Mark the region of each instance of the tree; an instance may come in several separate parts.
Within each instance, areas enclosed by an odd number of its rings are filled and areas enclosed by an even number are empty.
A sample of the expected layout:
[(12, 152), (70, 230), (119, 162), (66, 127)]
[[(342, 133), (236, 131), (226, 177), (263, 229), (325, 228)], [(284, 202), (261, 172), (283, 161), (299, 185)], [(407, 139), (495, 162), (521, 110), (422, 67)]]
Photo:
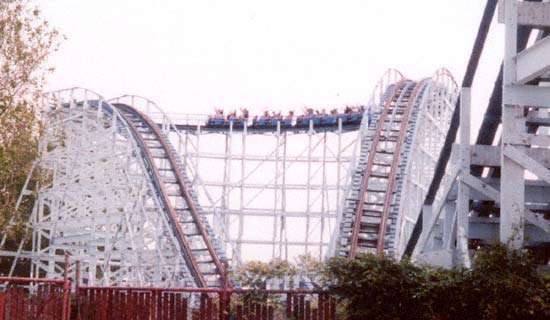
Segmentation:
[[(277, 280), (281, 281), (286, 278), (291, 278), (296, 275), (296, 267), (286, 261), (278, 260), (274, 260), (269, 262), (251, 261), (239, 266), (235, 271), (236, 278), (240, 283), (241, 287), (247, 289), (260, 290), (267, 289), (269, 284), (273, 284), (273, 282)], [(242, 296), (243, 300), (260, 303), (265, 303), (277, 306), (279, 303), (279, 295), (269, 295), (252, 291), (253, 292), (248, 292)]]
[(303, 279), (311, 284), (314, 288), (319, 289), (322, 287), (321, 280), (324, 264), (322, 261), (318, 260), (308, 253), (304, 255), (300, 255), (296, 258), (296, 262), (297, 274)]
[(317, 260), (307, 253), (306, 255), (298, 256), (294, 264), (290, 262), (276, 259), (269, 262), (254, 261), (250, 261), (236, 268), (234, 272), (235, 277), (243, 288), (252, 290), (238, 296), (232, 300), (234, 310), (236, 305), (243, 304), (248, 302), (268, 305), (274, 307), (276, 314), (284, 311), (284, 301), (285, 297), (278, 294), (268, 294), (259, 292), (258, 290), (271, 289), (294, 289), (308, 282), (319, 290), (320, 287), (318, 281), (323, 269), (323, 263)]
[(548, 319), (550, 315), (550, 292), (547, 288), (550, 284), (545, 279), (546, 275), (542, 275), (537, 271), (537, 266), (529, 252), (524, 250), (513, 250), (502, 244), (495, 244), (484, 248), (476, 253), (470, 276), (467, 280), (468, 287), (476, 289), (483, 294), (477, 297), (480, 312), (479, 317), (485, 319)]
[(352, 260), (338, 257), (331, 258), (325, 268), (325, 276), (329, 281), (329, 289), (340, 296), (340, 314), (343, 319), (435, 319), (439, 320), (464, 319), (547, 319), (550, 315), (550, 276), (539, 272), (536, 265), (528, 252), (510, 249), (502, 244), (487, 245), (475, 253), (472, 269), (445, 269), (428, 266), (416, 266), (406, 260), (397, 262), (390, 258), (373, 254), (361, 255)]
[(341, 257), (333, 257), (326, 263), (325, 276), (329, 281), (331, 291), (343, 298), (342, 305), (344, 314), (340, 316), (350, 319), (422, 319), (422, 309), (419, 305), (414, 293), (419, 286), (424, 276), (422, 269), (405, 260), (399, 263), (390, 257), (382, 255), (370, 254), (358, 255), (356, 259), (349, 259)]
[[(34, 201), (33, 197), (26, 197), (16, 210), (16, 204), (32, 165), (38, 155), (37, 146), (41, 125), (37, 115), (45, 76), (54, 69), (44, 67), (48, 56), (58, 48), (59, 33), (42, 18), (39, 10), (30, 6), (27, 0), (13, 0), (11, 1), (0, 1), (0, 227), (5, 233), (8, 221), (13, 217), (15, 226), (27, 220)], [(9, 228), (9, 238), (13, 239), (19, 228)], [(30, 189), (40, 178), (36, 174), (29, 184)]]

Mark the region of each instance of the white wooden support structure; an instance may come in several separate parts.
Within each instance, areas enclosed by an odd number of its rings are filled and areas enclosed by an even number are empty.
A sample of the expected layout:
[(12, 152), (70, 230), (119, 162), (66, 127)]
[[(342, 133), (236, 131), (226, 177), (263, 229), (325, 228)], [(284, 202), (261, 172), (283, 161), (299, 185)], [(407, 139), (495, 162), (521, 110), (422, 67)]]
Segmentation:
[(470, 186), (463, 180), (463, 176), (470, 176), (470, 154), (469, 150), (470, 140), (470, 128), (471, 92), (471, 88), (462, 88), (461, 92), (460, 109), (460, 139), (459, 152), (460, 170), (458, 190), (458, 195), (456, 203), (457, 216), (456, 220), (457, 248), (457, 259), (459, 264), (466, 267), (470, 267), (469, 251), (467, 238), (469, 229), (470, 195)]
[[(550, 221), (547, 216), (550, 211), (550, 143), (549, 126), (550, 88), (548, 84), (548, 73), (550, 69), (550, 38), (540, 38), (521, 52), (517, 52), (517, 40), (518, 26), (550, 27), (550, 2), (500, 1), (499, 21), (505, 24), (505, 49), (503, 79), (503, 95), (501, 137), (496, 137), (498, 145), (469, 145), (469, 111), (470, 89), (463, 89), (461, 96), (460, 144), (452, 150), (459, 158), (451, 164), (458, 174), (441, 186), (438, 199), (433, 205), (433, 210), (423, 210), (427, 213), (422, 234), (413, 255), (415, 259), (444, 266), (468, 266), (469, 251), (475, 250), (478, 245), (491, 243), (498, 240), (514, 248), (528, 247), (543, 253), (547, 263), (550, 244)], [(481, 176), (473, 176), (470, 171), (471, 166), (478, 166), (486, 169)], [(489, 173), (500, 168), (500, 177)]]
[(547, 73), (550, 69), (550, 37), (543, 38), (521, 52), (517, 53), (517, 31), (519, 25), (546, 27), (550, 26), (550, 3), (537, 3), (519, 2), (515, 0), (504, 1), (502, 20), (505, 24), (505, 45), (503, 99), (502, 150), (501, 154), (502, 162), (500, 238), (502, 242), (508, 242), (514, 247), (521, 247), (524, 240), (524, 224), (526, 219), (536, 223), (540, 220), (537, 216), (525, 207), (525, 183), (526, 171), (536, 176), (537, 180), (550, 184), (550, 175), (547, 164), (541, 163), (528, 155), (527, 149), (535, 147), (546, 149), (550, 146), (550, 137), (541, 130), (526, 132), (527, 115), (534, 113), (548, 116), (547, 112), (543, 113), (537, 112), (535, 107), (542, 108), (550, 108), (550, 87), (526, 85)]

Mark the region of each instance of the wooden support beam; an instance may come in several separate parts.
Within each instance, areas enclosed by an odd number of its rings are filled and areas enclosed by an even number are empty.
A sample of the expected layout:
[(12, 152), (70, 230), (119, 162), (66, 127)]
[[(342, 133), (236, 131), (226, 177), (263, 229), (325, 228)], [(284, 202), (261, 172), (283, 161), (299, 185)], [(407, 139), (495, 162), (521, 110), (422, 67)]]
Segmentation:
[(538, 41), (534, 44), (516, 55), (516, 74), (518, 84), (525, 84), (541, 76), (550, 71), (550, 39), (548, 37)]
[[(527, 2), (518, 2), (517, 15), (517, 20), (518, 24), (522, 25), (526, 25), (536, 27), (546, 27), (550, 26), (550, 3), (538, 2)], [(504, 9), (503, 2), (504, 1), (500, 0), (498, 8), (498, 23), (504, 23), (504, 16), (505, 14)]]
[(510, 84), (505, 86), (503, 94), (503, 103), (507, 105), (516, 105), (537, 107), (541, 107), (546, 108), (550, 107), (550, 89), (546, 87), (530, 85), (518, 85)]
[(543, 165), (536, 160), (528, 156), (527, 152), (523, 152), (516, 148), (510, 145), (505, 145), (503, 148), (505, 156), (520, 165), (520, 166), (536, 175), (539, 178), (549, 184), (550, 184), (550, 171)]
[[(499, 167), (501, 158), (501, 146), (475, 145), (470, 146), (471, 165), (474, 165), (490, 167)], [(528, 157), (532, 158), (546, 167), (550, 169), (550, 149), (542, 148), (531, 148), (524, 151)]]

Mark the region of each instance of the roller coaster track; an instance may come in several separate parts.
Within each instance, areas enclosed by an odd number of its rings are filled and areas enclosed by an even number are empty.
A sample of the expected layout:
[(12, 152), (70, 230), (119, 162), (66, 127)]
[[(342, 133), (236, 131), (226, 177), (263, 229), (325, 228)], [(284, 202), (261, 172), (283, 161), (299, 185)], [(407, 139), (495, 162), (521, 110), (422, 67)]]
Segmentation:
[[(39, 195), (27, 226), (32, 233), (32, 249), (26, 252), (21, 244), (17, 252), (3, 252), (4, 256), (13, 257), (12, 268), (23, 258), (32, 259), (31, 272), (32, 276), (60, 277), (65, 254), (82, 263), (82, 269), (89, 284), (100, 284), (210, 287), (233, 286), (238, 283), (227, 277), (224, 262), (226, 258), (207, 220), (178, 154), (170, 142), (165, 130), (160, 128), (154, 121), (131, 105), (122, 103), (110, 103), (90, 90), (73, 88), (47, 94), (44, 98), (44, 114), (46, 125), (40, 148), (40, 166), (52, 179), (39, 188)], [(76, 276), (73, 264), (70, 277)], [(27, 236), (20, 243), (27, 241)]]
[[(29, 229), (33, 230), (33, 250), (18, 252), (11, 256), (33, 258), (33, 276), (59, 277), (64, 262), (61, 251), (81, 261), (91, 284), (106, 284), (218, 287), (226, 282), (223, 250), (206, 218), (189, 177), (196, 176), (192, 165), (179, 159), (180, 155), (171, 144), (170, 138), (181, 138), (171, 124), (160, 124), (137, 108), (131, 100), (119, 99), (109, 102), (87, 90), (77, 88), (50, 94), (44, 115), (52, 124), (47, 128), (41, 153), (41, 167), (53, 173), (52, 184), (41, 187), (35, 211), (29, 222)], [(405, 206), (415, 213), (421, 204), (405, 198), (423, 199), (432, 172), (424, 168), (432, 168), (449, 123), (449, 108), (456, 100), (456, 85), (446, 70), (438, 71), (435, 76), (417, 82), (406, 79), (398, 72), (390, 70), (376, 87), (358, 128), (360, 152), (351, 165), (345, 211), (337, 224), (341, 227), (337, 249), (332, 241), (331, 252), (351, 257), (363, 252), (399, 252), (399, 242), (406, 229), (402, 225)], [(413, 180), (416, 175), (426, 177), (423, 182)], [(238, 285), (232, 278), (231, 285)]]
[(383, 251), (388, 215), (389, 203), (391, 199), (393, 183), (395, 178), (401, 143), (405, 135), (407, 120), (410, 114), (412, 102), (416, 100), (415, 96), (418, 90), (416, 84), (410, 81), (402, 80), (394, 86), (377, 121), (375, 135), (371, 138), (364, 139), (362, 143), (359, 166), (364, 166), (364, 171), (358, 169), (352, 180), (352, 185), (360, 188), (356, 198), (348, 201), (348, 212), (353, 210), (354, 216), (353, 226), (349, 241), (350, 246), (347, 255), (351, 258), (355, 257), (357, 252), (365, 252), (372, 248), (379, 252)]
[[(430, 120), (435, 130), (438, 125), (443, 128), (449, 125), (448, 119), (442, 119), (440, 124), (435, 125), (436, 118), (443, 113), (434, 106), (448, 108), (449, 104), (443, 96), (447, 95), (452, 101), (456, 95), (456, 85), (446, 70), (441, 70), (431, 79), (426, 79), (416, 82), (402, 78), (393, 83), (386, 84), (384, 92), (377, 100), (378, 105), (372, 115), (372, 122), (366, 125), (362, 135), (359, 159), (352, 174), (351, 183), (345, 203), (336, 255), (354, 258), (358, 253), (383, 252), (393, 254), (401, 251), (399, 237), (405, 239), (409, 236), (402, 225), (405, 212), (404, 206), (410, 205), (410, 201), (404, 201), (404, 198), (411, 198), (410, 194), (414, 193), (410, 185), (417, 182), (410, 179), (420, 173), (427, 176), (423, 185), (419, 185), (420, 195), (424, 195), (429, 177), (434, 173), (418, 165), (418, 159), (413, 159), (420, 152), (426, 153), (425, 149), (438, 150), (443, 139), (432, 139), (437, 141), (431, 145), (428, 136), (434, 134), (418, 126), (427, 125)], [(432, 168), (438, 154), (430, 154)], [(441, 78), (447, 78), (452, 86), (442, 84)], [(412, 207), (419, 207), (420, 202), (412, 202)], [(445, 92), (440, 95), (435, 92)]]
[(219, 286), (224, 272), (224, 267), (220, 259), (221, 251), (218, 243), (214, 243), (211, 239), (213, 235), (204, 215), (201, 210), (195, 192), (190, 188), (191, 182), (184, 173), (182, 164), (178, 159), (177, 153), (168, 140), (155, 123), (142, 113), (128, 105), (116, 103), (113, 105), (119, 110), (122, 117), (126, 120), (144, 155), (145, 159), (150, 166), (150, 173), (158, 192), (161, 196), (163, 203), (178, 239), (183, 250), (183, 254), (194, 278), (199, 286)]

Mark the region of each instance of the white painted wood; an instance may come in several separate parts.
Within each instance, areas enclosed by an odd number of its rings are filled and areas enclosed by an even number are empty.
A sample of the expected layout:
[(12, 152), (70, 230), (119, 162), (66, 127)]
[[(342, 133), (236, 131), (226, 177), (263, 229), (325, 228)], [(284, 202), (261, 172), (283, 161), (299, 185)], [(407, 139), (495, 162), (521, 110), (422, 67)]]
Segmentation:
[(459, 176), (458, 197), (456, 202), (457, 212), (457, 241), (458, 261), (462, 266), (469, 267), (468, 244), (468, 219), (469, 207), (470, 189), (467, 183), (465, 183), (461, 177), (470, 175), (470, 155), (469, 151), (470, 135), (470, 114), (471, 92), (471, 88), (462, 88), (461, 94), (460, 113), (460, 152), (459, 157), (461, 172)]
[[(507, 105), (519, 105), (539, 107), (550, 108), (550, 90), (548, 87), (544, 87), (531, 85), (509, 85), (504, 86), (503, 95), (503, 103)], [(515, 74), (513, 77), (515, 78)]]
[[(518, 7), (517, 18), (518, 24), (523, 25), (528, 25), (536, 27), (544, 27), (550, 26), (550, 3), (544, 2), (540, 3), (536, 2), (528, 2), (524, 1), (518, 3)], [(503, 1), (501, 0), (499, 2), (498, 19), (499, 23), (504, 23), (504, 12)]]
[(531, 172), (544, 181), (550, 185), (550, 170), (549, 170), (537, 161), (530, 157), (524, 152), (522, 152), (518, 149), (510, 145), (507, 145), (503, 148), (505, 156), (518, 164), (527, 170)]
[(526, 221), (538, 227), (542, 230), (547, 233), (550, 233), (550, 221), (545, 219), (540, 214), (536, 214), (530, 210), (526, 209), (525, 216)]
[[(513, 106), (519, 104), (525, 105), (523, 100), (511, 102), (511, 97), (517, 98), (518, 94), (514, 90), (512, 85), (516, 84), (516, 64), (514, 58), (517, 52), (518, 10), (518, 2), (515, 0), (505, 0), (504, 5), (505, 39), (505, 47), (503, 77), (502, 133), (502, 146), (503, 148), (510, 143), (510, 137), (522, 133), (524, 126), (520, 120), (523, 116), (523, 109)], [(500, 241), (516, 248), (520, 248), (523, 243), (523, 219), (525, 198), (524, 173), (523, 168), (505, 156), (503, 151), (501, 157), (501, 193), (500, 202), (501, 206), (500, 215)], [(520, 94), (519, 98), (524, 98)]]
[(550, 38), (546, 37), (536, 42), (530, 47), (516, 55), (516, 69), (517, 74), (516, 76), (518, 84), (524, 84), (550, 71)]
[(498, 201), (500, 195), (499, 191), (475, 177), (469, 174), (462, 174), (461, 177), (462, 182), (475, 189), (488, 197), (492, 200)]
[[(470, 154), (471, 156), (470, 161), (471, 165), (487, 166), (494, 167), (499, 167), (501, 163), (501, 146), (476, 145), (472, 145), (470, 148)], [(547, 168), (550, 168), (550, 149), (542, 148), (529, 148), (524, 151), (527, 156), (535, 160), (540, 163)], [(519, 142), (525, 142), (525, 140), (513, 140)]]

